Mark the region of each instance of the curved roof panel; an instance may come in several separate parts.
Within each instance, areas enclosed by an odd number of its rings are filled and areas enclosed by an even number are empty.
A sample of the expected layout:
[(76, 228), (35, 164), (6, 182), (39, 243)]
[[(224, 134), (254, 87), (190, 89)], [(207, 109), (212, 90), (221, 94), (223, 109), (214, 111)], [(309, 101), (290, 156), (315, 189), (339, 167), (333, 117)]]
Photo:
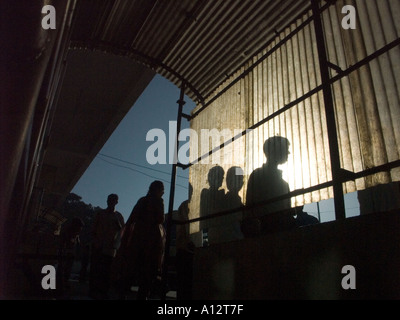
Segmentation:
[(87, 0), (79, 2), (76, 18), (76, 24), (72, 35), (70, 49), (93, 49), (131, 57), (145, 64), (179, 86), (183, 80), (187, 88), (187, 95), (197, 103), (205, 103), (219, 85), (264, 48), (271, 39), (294, 18), (308, 9), (311, 1), (299, 0), (254, 0), (248, 1), (226, 0), (221, 1), (209, 0), (161, 0), (135, 0), (131, 1), (117, 0)]

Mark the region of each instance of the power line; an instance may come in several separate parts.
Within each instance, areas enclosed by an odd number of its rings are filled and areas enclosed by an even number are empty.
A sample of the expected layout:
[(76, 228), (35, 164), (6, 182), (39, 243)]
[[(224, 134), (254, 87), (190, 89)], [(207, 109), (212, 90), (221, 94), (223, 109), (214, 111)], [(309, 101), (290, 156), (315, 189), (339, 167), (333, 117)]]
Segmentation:
[[(138, 170), (136, 170), (132, 168), (116, 164), (104, 159), (100, 157), (97, 157), (101, 160), (112, 165), (123, 168), (128, 169), (132, 171), (140, 173), (146, 176), (157, 180), (161, 180), (169, 184), (170, 184), (170, 181), (150, 175)], [(188, 187), (178, 184), (175, 185), (183, 188), (188, 189)]]
[[(105, 154), (99, 153), (99, 155), (109, 158), (125, 163), (136, 166), (146, 169), (161, 173), (169, 175), (171, 175), (170, 173), (160, 170), (159, 170), (145, 166), (141, 165), (135, 163), (120, 159), (120, 158), (113, 157)], [(176, 174), (178, 175), (176, 176), (184, 179), (188, 179), (187, 177)]]

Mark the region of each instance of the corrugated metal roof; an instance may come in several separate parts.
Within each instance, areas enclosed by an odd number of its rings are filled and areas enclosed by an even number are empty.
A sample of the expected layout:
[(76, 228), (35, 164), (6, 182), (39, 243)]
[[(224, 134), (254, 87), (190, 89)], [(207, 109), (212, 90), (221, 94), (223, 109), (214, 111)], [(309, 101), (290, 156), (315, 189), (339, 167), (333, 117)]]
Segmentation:
[(71, 48), (76, 49), (88, 48), (131, 57), (142, 62), (180, 87), (182, 80), (187, 83), (187, 95), (196, 102), (205, 102), (225, 80), (264, 48), (271, 39), (293, 19), (308, 8), (310, 0), (248, 0), (244, 1), (232, 0), (133, 0), (81, 0), (78, 4), (76, 25), (71, 40)]

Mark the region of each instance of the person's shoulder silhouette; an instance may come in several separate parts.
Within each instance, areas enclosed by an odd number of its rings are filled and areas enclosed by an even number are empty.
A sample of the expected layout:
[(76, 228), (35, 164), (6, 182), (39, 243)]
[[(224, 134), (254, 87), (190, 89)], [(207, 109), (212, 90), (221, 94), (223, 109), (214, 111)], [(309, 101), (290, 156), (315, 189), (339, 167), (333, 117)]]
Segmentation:
[[(250, 175), (247, 188), (246, 201), (246, 205), (250, 205), (285, 194), (290, 192), (289, 185), (282, 177), (282, 171), (277, 167), (287, 161), (290, 153), (289, 150), (290, 143), (288, 139), (280, 136), (274, 136), (265, 141), (263, 148), (267, 161), (263, 166), (254, 170)], [(290, 208), (290, 199), (271, 204), (254, 210), (259, 215), (265, 212), (269, 212), (282, 210)]]
[(319, 224), (320, 222), (317, 218), (311, 215), (304, 211), (304, 206), (301, 206), (296, 208), (296, 225), (300, 227), (303, 226)]
[[(200, 217), (204, 217), (211, 214), (219, 212), (223, 209), (223, 204), (225, 193), (224, 189), (219, 189), (222, 185), (225, 173), (224, 169), (220, 166), (216, 165), (209, 170), (207, 177), (207, 181), (209, 185), (209, 188), (203, 188), (200, 195)], [(206, 220), (200, 221), (200, 228), (204, 234), (210, 235), (210, 227), (215, 227), (216, 222), (215, 218), (211, 218)], [(211, 229), (211, 233), (213, 232)]]
[(200, 216), (205, 216), (216, 212), (220, 207), (225, 193), (223, 189), (219, 189), (222, 185), (225, 173), (223, 168), (220, 166), (215, 166), (210, 169), (207, 177), (207, 181), (209, 185), (209, 188), (203, 188), (201, 192), (200, 199)]
[[(287, 162), (290, 151), (289, 152), (290, 143), (287, 138), (279, 136), (274, 136), (267, 139), (262, 147), (267, 161), (261, 167), (254, 170), (250, 175), (247, 186), (246, 199), (246, 205), (248, 208), (243, 224), (244, 232), (250, 236), (262, 233), (266, 233), (288, 229), (295, 225), (291, 210), (291, 202), (290, 198), (275, 201), (274, 198), (288, 194), (290, 190), (288, 183), (282, 178), (282, 171), (277, 167)], [(271, 199), (270, 203), (266, 202)], [(263, 202), (268, 203), (259, 204)]]
[(221, 226), (219, 232), (219, 238), (221, 242), (242, 239), (243, 235), (241, 229), (241, 222), (243, 215), (243, 205), (242, 200), (239, 193), (243, 186), (243, 169), (238, 166), (233, 166), (227, 171), (226, 182), (227, 187), (228, 191), (225, 196), (223, 201), (224, 205), (224, 209), (228, 210), (231, 209), (239, 209), (236, 211), (220, 217), (221, 222)]
[(242, 200), (239, 193), (243, 186), (243, 169), (237, 166), (233, 166), (227, 171), (226, 182), (227, 187), (228, 191), (225, 196), (225, 205), (227, 209), (237, 208), (243, 205)]

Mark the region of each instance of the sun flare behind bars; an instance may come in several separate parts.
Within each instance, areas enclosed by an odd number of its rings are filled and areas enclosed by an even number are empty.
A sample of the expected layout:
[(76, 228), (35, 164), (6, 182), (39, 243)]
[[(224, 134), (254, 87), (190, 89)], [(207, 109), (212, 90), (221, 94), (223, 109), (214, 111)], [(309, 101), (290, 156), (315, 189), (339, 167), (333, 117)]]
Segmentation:
[[(210, 187), (209, 170), (218, 165), (223, 168), (225, 178), (230, 167), (237, 166), (243, 169), (244, 175), (243, 185), (238, 192), (245, 205), (247, 186), (250, 174), (267, 161), (263, 149), (266, 139), (276, 136), (285, 137), (289, 142), (287, 161), (279, 165), (283, 178), (288, 184), (290, 191), (308, 188), (331, 181), (332, 177), (328, 134), (314, 27), (311, 11), (280, 32), (265, 50), (251, 59), (209, 97), (210, 104), (205, 109), (200, 105), (192, 112), (195, 116), (191, 121), (191, 127), (197, 135), (191, 142), (191, 162), (232, 138), (237, 138), (222, 149), (192, 165), (190, 169), (190, 181), (194, 189), (191, 205), (191, 220), (200, 216), (201, 191)], [(322, 13), (322, 18), (327, 56), (330, 63), (330, 73), (338, 139), (341, 168), (354, 173), (399, 160), (400, 148), (400, 49), (398, 44), (400, 32), (400, 21), (396, 18), (400, 13), (400, 3), (396, 0), (360, 1), (338, 1)], [(399, 167), (343, 183), (344, 194), (374, 186), (400, 180)], [(333, 198), (332, 186), (290, 198), (292, 207)], [(341, 24), (343, 16), (342, 9), (345, 4), (353, 5), (357, 10), (357, 20), (356, 29), (344, 29)], [(388, 45), (393, 46), (381, 54), (371, 57), (374, 53)], [(198, 232), (200, 223), (191, 223), (191, 232)], [(224, 178), (220, 189), (229, 192)], [(360, 67), (353, 70), (348, 69), (359, 63)], [(239, 138), (239, 132), (246, 133)]]

